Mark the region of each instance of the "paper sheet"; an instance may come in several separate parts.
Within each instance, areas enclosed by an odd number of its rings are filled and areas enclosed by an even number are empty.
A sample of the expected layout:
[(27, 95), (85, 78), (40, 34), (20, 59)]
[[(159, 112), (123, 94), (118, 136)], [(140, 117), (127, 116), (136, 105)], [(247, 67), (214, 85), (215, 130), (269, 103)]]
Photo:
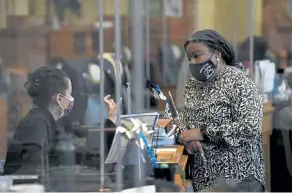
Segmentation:
[(121, 193), (155, 193), (156, 191), (156, 189), (154, 185), (148, 185), (150, 186), (145, 186), (134, 188), (126, 189), (121, 191)]
[(260, 87), (263, 92), (264, 93), (268, 93), (273, 91), (274, 86), (274, 82), (276, 73), (275, 68), (275, 63), (274, 63), (269, 60), (261, 60), (255, 62), (255, 83)]

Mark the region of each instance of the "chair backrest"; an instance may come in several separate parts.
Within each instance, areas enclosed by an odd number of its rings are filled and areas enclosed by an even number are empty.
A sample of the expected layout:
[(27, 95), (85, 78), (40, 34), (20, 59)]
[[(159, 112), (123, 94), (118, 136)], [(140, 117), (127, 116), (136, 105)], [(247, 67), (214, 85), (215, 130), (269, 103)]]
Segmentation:
[[(100, 152), (100, 130), (99, 128), (97, 129), (89, 129), (87, 135), (85, 144), (86, 150), (89, 153), (98, 155)], [(108, 152), (111, 146), (111, 144), (113, 140), (115, 132), (115, 128), (113, 129), (109, 129), (105, 128), (105, 154), (107, 155)]]

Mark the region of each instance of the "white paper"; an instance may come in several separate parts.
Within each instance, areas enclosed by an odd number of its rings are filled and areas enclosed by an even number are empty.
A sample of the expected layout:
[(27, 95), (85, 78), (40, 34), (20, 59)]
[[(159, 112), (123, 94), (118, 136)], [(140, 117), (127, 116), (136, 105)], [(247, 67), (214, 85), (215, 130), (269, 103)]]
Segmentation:
[(255, 81), (258, 86), (260, 86), (263, 92), (264, 93), (268, 93), (273, 91), (274, 87), (274, 82), (276, 73), (275, 68), (275, 63), (274, 63), (269, 60), (262, 60), (260, 61), (256, 61), (255, 64)]
[(257, 86), (262, 90), (261, 79), (261, 74), (259, 65), (259, 61), (255, 61), (254, 66), (254, 81)]
[(162, 152), (176, 152), (177, 150), (177, 148), (157, 148), (156, 151), (157, 153)]
[(276, 73), (275, 68), (275, 63), (268, 61), (263, 61), (259, 63), (262, 74), (263, 83), (264, 87), (264, 93), (272, 92), (274, 87), (275, 73)]
[(156, 191), (156, 189), (154, 185), (147, 185), (149, 186), (145, 186), (134, 188), (126, 189), (121, 191), (121, 193), (155, 193)]

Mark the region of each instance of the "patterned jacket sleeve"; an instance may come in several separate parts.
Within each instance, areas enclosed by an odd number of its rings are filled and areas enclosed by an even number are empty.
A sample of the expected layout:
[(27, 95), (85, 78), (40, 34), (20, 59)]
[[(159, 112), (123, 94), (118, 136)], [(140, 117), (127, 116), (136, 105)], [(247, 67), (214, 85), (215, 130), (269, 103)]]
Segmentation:
[(216, 142), (220, 142), (225, 141), (229, 145), (234, 146), (238, 146), (244, 142), (254, 139), (261, 135), (262, 122), (263, 112), (263, 99), (262, 95), (256, 87), (252, 80), (247, 77), (241, 77), (235, 82), (232, 94), (232, 103), (231, 105), (233, 121), (229, 124), (225, 124), (218, 127), (215, 127), (209, 124), (206, 129), (206, 135), (209, 140)]

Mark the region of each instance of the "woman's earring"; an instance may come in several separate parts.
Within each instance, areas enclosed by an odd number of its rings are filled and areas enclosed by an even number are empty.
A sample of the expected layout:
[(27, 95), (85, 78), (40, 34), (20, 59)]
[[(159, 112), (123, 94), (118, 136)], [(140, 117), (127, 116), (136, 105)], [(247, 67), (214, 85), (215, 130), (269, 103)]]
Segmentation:
[(220, 58), (217, 58), (216, 61), (219, 62)]

